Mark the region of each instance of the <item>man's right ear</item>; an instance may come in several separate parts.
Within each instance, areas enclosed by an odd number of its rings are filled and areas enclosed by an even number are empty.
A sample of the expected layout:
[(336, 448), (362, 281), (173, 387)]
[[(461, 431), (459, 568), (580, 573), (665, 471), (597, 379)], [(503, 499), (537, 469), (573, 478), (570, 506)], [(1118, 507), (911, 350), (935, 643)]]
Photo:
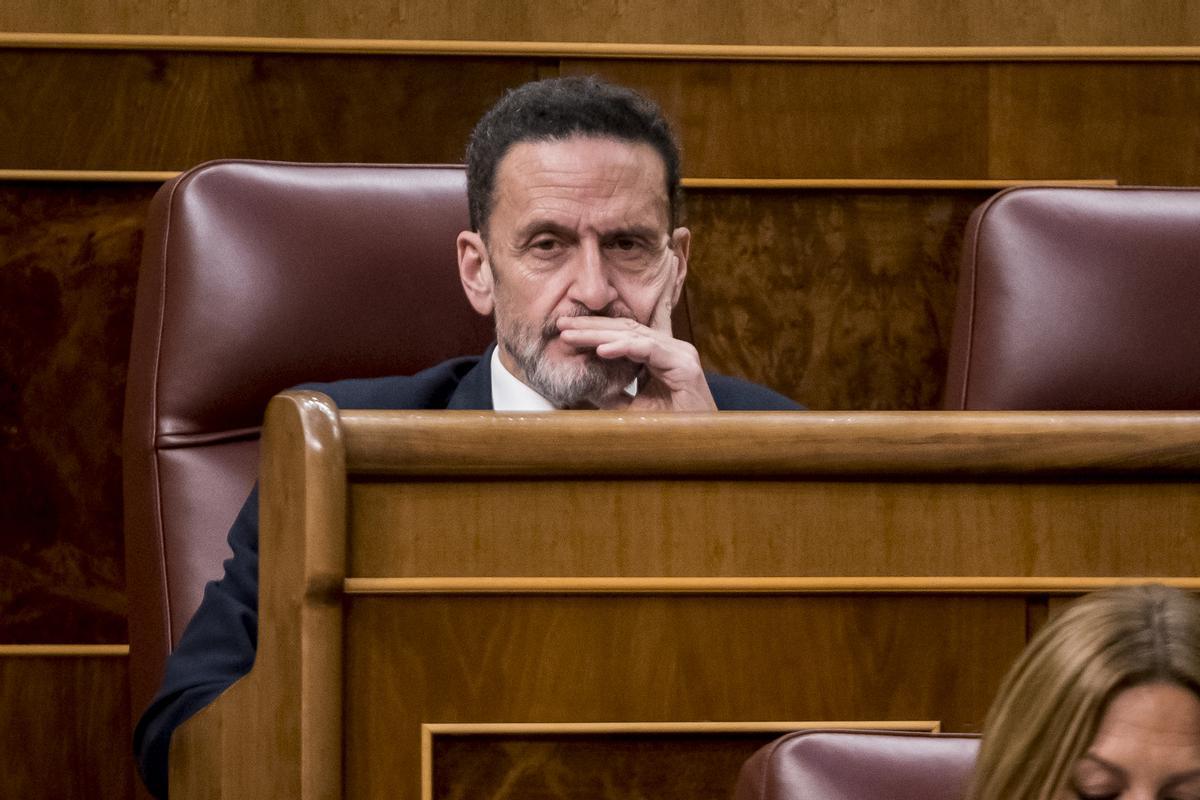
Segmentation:
[(457, 238), (457, 251), (460, 279), (469, 302), (478, 313), (484, 316), (490, 315), (494, 308), (494, 281), (492, 270), (486, 247), (480, 234), (470, 231), (462, 231)]

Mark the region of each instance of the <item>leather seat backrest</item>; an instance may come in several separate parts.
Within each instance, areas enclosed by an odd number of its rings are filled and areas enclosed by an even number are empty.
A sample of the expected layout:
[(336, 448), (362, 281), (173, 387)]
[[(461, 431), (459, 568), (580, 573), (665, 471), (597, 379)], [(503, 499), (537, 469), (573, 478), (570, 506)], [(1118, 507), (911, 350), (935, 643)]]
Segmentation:
[(1176, 188), (1024, 188), (1002, 191), (974, 212), (966, 231), (943, 406), (950, 409), (1200, 409), (1200, 190)]
[(963, 800), (978, 749), (979, 736), (879, 731), (807, 730), (787, 734), (757, 751), (743, 766), (735, 789), (735, 800)]
[(265, 405), (273, 394), (302, 382), (413, 373), (450, 357), (480, 353), (492, 337), (491, 321), (476, 314), (466, 300), (457, 275), (455, 237), (468, 226), (464, 172), (462, 167), (310, 164), (226, 161), (200, 165), (163, 186), (151, 204), (136, 300), (124, 423), (125, 525), (133, 713), (140, 713), (156, 690), (163, 663), (198, 604), (205, 581), (220, 576), (228, 529), (256, 478), (258, 432)]

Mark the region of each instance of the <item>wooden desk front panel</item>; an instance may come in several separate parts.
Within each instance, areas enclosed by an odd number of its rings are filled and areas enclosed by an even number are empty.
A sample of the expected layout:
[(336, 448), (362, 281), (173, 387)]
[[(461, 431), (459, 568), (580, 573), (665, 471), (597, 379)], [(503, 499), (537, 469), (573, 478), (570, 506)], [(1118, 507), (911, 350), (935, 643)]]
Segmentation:
[(1161, 482), (975, 483), (876, 481), (847, 481), (511, 481), (351, 483), (350, 494), (351, 528), (356, 531), (349, 554), (351, 575), (365, 577), (466, 576), (1184, 576), (1200, 574), (1200, 495), (1194, 484)]
[[(348, 598), (346, 636), (345, 797), (419, 797), (421, 723), (755, 721), (788, 720), (940, 720), (948, 731), (977, 731), (1001, 677), (1026, 640), (1025, 598), (968, 596), (596, 595), (455, 595)], [(476, 749), (470, 770), (435, 781), (446, 796), (481, 797), (480, 774), (508, 775), (513, 768), (530, 769), (524, 754), (540, 746), (516, 737), (504, 746)], [(563, 786), (559, 797), (583, 797), (608, 770), (615, 785), (629, 782), (628, 771), (639, 769), (624, 737), (596, 735), (589, 755), (573, 754), (573, 773), (586, 768), (589, 780)], [(694, 749), (697, 770), (736, 760), (712, 755), (711, 747)], [(523, 779), (538, 783), (559, 769), (552, 758)], [(714, 746), (745, 753), (746, 742), (729, 736), (713, 738)], [(656, 756), (651, 748), (644, 754), (646, 769), (653, 773)], [(542, 747), (540, 759), (559, 751)]]
[(127, 657), (123, 655), (91, 655), (85, 647), (62, 646), (63, 652), (53, 655), (13, 655), (13, 651), (37, 649), (37, 645), (3, 647), (6, 653), (0, 653), (0, 798), (102, 798), (106, 800), (128, 800), (134, 797), (135, 776), (131, 744)]

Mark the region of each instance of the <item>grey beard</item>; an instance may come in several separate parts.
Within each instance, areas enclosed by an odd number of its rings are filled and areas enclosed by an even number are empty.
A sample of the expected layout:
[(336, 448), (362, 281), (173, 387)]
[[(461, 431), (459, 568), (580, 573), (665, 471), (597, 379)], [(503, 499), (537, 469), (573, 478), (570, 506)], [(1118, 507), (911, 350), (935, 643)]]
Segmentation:
[[(497, 326), (499, 345), (505, 348), (523, 373), (529, 385), (556, 407), (563, 409), (597, 407), (623, 389), (636, 378), (641, 369), (640, 365), (626, 359), (607, 359), (591, 354), (585, 363), (577, 366), (555, 365), (544, 357), (546, 347), (560, 334), (554, 320), (548, 322), (538, 331), (525, 327), (515, 331), (503, 331)], [(602, 313), (595, 316), (616, 316)]]

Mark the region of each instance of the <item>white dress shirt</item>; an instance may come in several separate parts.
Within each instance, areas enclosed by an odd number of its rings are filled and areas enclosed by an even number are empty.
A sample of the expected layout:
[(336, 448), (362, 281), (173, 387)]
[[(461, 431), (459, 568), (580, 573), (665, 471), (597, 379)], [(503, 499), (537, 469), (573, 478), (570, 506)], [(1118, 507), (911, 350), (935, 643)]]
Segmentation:
[(500, 359), (499, 354), (500, 349), (498, 345), (492, 351), (490, 370), (493, 407), (494, 411), (515, 412), (540, 412), (557, 410), (550, 402), (509, 372)]

